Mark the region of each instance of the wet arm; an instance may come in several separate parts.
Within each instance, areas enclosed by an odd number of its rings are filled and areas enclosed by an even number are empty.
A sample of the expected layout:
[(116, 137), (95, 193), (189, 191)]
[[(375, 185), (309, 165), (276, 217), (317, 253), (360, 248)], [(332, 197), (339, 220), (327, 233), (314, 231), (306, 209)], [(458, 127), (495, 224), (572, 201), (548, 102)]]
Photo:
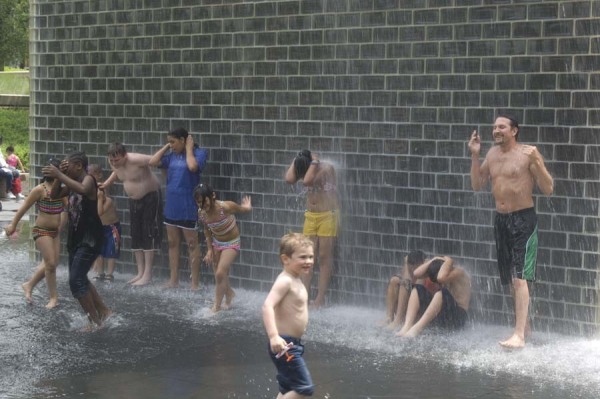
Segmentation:
[(152, 166), (157, 167), (161, 165), (161, 159), (170, 148), (170, 144), (165, 144), (162, 148), (157, 151), (148, 161), (150, 166)]
[(109, 177), (102, 183), (98, 186), (104, 189), (110, 187), (118, 178), (117, 174), (114, 170)]
[(246, 213), (250, 212), (252, 208), (251, 204), (251, 200), (249, 196), (244, 196), (241, 204), (238, 204), (232, 201), (225, 201), (225, 204), (227, 208), (228, 213)]
[(447, 283), (449, 277), (454, 269), (453, 264), (453, 259), (447, 256), (441, 257), (444, 261), (438, 273), (437, 278), (438, 282), (441, 284)]
[(553, 179), (546, 167), (543, 159), (540, 153), (536, 160), (531, 165), (530, 169), (535, 179), (536, 183), (539, 188), (544, 194), (548, 196), (552, 194), (554, 189), (554, 184)]
[(40, 196), (40, 192), (41, 188), (39, 186), (30, 192), (30, 193), (25, 199), (23, 203), (19, 208), (12, 220), (5, 228), (6, 234), (10, 235), (14, 233), (19, 222), (25, 214), (34, 204), (38, 200)]
[(279, 305), (279, 304), (290, 289), (290, 283), (289, 279), (278, 277), (267, 297), (262, 307), (262, 311), (263, 321), (267, 335), (268, 335), (272, 352), (276, 353), (282, 350), (285, 345), (285, 341), (280, 337), (275, 317), (275, 307)]
[(69, 188), (61, 185), (61, 181), (57, 178), (53, 181), (50, 192), (50, 197), (54, 199), (65, 197), (68, 194)]
[(199, 168), (199, 165), (194, 153), (194, 144), (193, 139), (191, 135), (187, 135), (189, 136), (186, 139), (186, 163), (189, 171), (193, 173), (197, 172)]
[(471, 160), (472, 160), (470, 173), (472, 189), (475, 191), (479, 191), (485, 187), (487, 182), (489, 179), (489, 171), (486, 159), (481, 165), (479, 158), (479, 155), (472, 154)]
[(435, 258), (434, 258), (425, 262), (416, 268), (413, 273), (414, 277), (418, 279), (424, 278), (426, 274), (429, 267), (431, 263)]
[(332, 173), (332, 170), (328, 169), (332, 166), (325, 164), (321, 165), (317, 157), (313, 153), (313, 159), (311, 162), (303, 179), (303, 184), (306, 186), (311, 186), (313, 185), (318, 172), (320, 168), (326, 168), (325, 173)]
[(97, 212), (99, 216), (102, 216), (106, 211), (108, 207), (108, 200), (106, 200), (104, 193), (100, 190), (98, 190), (97, 195)]
[(298, 180), (295, 169), (294, 165), (295, 157), (294, 159), (286, 172), (285, 177), (285, 181), (289, 184), (295, 184)]
[(63, 230), (67, 224), (68, 222), (68, 202), (67, 197), (63, 197), (63, 204), (64, 208), (60, 215), (60, 219), (59, 232)]

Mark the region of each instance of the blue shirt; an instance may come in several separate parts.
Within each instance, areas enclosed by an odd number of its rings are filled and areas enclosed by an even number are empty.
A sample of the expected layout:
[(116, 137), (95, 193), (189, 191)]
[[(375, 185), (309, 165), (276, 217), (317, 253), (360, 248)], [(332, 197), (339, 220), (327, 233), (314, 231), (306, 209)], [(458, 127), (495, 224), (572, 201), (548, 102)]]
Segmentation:
[(202, 171), (205, 165), (208, 154), (208, 150), (194, 147), (193, 152), (199, 169), (194, 173), (189, 170), (186, 161), (186, 152), (176, 153), (172, 151), (164, 155), (161, 159), (161, 163), (160, 168), (165, 169), (167, 173), (166, 196), (166, 200), (164, 210), (164, 217), (176, 221), (197, 221), (197, 205), (193, 197), (193, 191), (200, 181)]

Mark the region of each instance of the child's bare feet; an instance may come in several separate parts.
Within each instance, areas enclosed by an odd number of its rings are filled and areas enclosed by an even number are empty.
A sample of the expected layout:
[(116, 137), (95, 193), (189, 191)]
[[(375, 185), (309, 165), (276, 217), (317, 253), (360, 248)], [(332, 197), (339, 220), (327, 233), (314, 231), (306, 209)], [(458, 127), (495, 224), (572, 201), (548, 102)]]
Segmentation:
[(215, 314), (219, 312), (220, 310), (221, 312), (221, 307), (216, 305), (213, 305), (212, 309), (211, 307), (211, 312)]
[(521, 349), (525, 347), (525, 342), (524, 338), (521, 337), (516, 334), (513, 334), (510, 338), (504, 341), (499, 342), (499, 343), (503, 348), (510, 349)]
[(100, 313), (99, 314), (100, 320), (103, 322), (107, 320), (112, 314), (113, 316), (113, 312), (112, 310), (107, 308), (104, 312)]
[(47, 304), (46, 303), (46, 308), (48, 309), (52, 309), (58, 306), (58, 298), (51, 298)]
[(27, 303), (31, 305), (33, 303), (32, 296), (32, 288), (27, 281), (25, 284), (24, 282), (21, 286), (25, 293), (25, 298), (27, 302)]
[(394, 330), (398, 329), (401, 325), (401, 323), (393, 321), (384, 327), (389, 330)]
[(314, 300), (309, 303), (309, 307), (312, 309), (316, 309), (315, 310), (320, 308), (326, 306), (326, 301), (325, 297), (321, 297), (317, 296)]
[(152, 280), (151, 278), (141, 278), (131, 284), (133, 286), (144, 286), (149, 284), (153, 281)]
[(232, 302), (236, 295), (234, 291), (230, 288), (229, 288), (225, 296), (225, 305), (222, 307), (227, 310), (230, 309), (231, 309)]
[(407, 336), (406, 335), (409, 330), (409, 328), (405, 328), (404, 325), (396, 334), (396, 336), (401, 337)]
[(163, 288), (172, 289), (180, 287), (178, 283), (174, 283), (170, 281), (166, 283), (161, 287)]
[(131, 279), (128, 282), (127, 280), (127, 284), (132, 284), (136, 282), (140, 279), (141, 279), (142, 275), (137, 275)]

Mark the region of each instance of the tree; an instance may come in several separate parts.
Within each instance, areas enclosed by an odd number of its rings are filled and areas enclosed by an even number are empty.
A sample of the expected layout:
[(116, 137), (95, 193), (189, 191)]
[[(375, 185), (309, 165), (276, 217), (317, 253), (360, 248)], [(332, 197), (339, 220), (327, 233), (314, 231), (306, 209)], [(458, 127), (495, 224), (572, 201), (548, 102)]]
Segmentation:
[(28, 0), (0, 0), (0, 71), (4, 71), (4, 66), (10, 64), (26, 64), (28, 60), (28, 36), (29, 14), (29, 4)]

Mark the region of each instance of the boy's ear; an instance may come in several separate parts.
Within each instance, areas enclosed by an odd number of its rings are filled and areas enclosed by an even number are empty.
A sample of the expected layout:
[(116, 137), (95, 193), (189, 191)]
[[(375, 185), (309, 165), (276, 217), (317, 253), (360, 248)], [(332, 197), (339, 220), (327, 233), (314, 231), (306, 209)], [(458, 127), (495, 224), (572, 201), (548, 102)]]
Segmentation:
[(280, 255), (280, 259), (283, 265), (284, 264), (289, 260), (289, 258), (286, 254), (282, 254)]

